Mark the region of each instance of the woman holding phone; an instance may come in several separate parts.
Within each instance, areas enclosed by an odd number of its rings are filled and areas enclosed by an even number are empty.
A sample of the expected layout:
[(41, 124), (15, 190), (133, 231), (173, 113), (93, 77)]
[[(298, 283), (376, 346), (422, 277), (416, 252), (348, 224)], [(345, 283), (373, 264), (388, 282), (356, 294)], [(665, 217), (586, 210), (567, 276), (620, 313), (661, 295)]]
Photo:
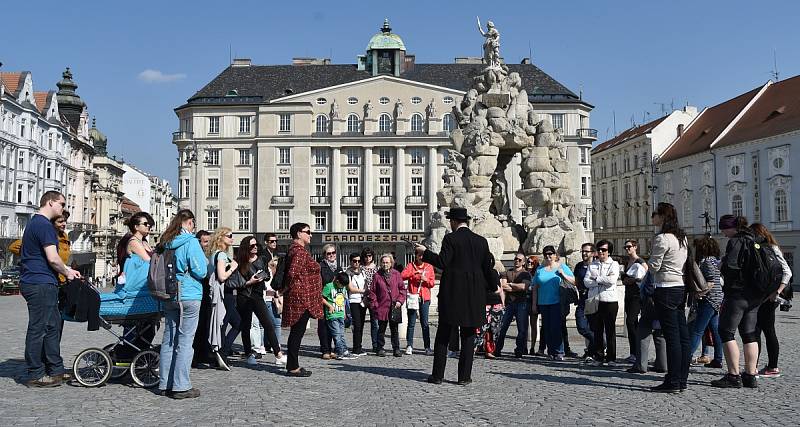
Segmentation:
[(236, 260), (238, 267), (228, 280), (228, 286), (237, 290), (237, 310), (241, 318), (242, 340), (248, 365), (256, 365), (256, 357), (253, 351), (251, 339), (249, 333), (253, 314), (255, 314), (258, 320), (264, 328), (266, 338), (269, 342), (275, 356), (277, 365), (285, 365), (287, 360), (281, 351), (271, 318), (267, 313), (264, 299), (265, 281), (270, 278), (267, 266), (263, 265), (263, 258), (259, 257), (259, 249), (257, 241), (254, 236), (246, 236), (242, 240), (236, 252)]

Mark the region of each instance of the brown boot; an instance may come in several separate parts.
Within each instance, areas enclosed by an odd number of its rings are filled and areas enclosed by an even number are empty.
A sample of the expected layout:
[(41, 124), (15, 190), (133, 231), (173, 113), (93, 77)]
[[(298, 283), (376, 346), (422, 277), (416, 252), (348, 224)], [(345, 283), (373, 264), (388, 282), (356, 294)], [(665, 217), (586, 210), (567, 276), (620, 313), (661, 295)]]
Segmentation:
[(33, 379), (26, 382), (25, 381), (25, 385), (30, 388), (39, 388), (56, 387), (62, 384), (60, 377), (56, 378), (48, 376), (44, 376), (37, 379)]

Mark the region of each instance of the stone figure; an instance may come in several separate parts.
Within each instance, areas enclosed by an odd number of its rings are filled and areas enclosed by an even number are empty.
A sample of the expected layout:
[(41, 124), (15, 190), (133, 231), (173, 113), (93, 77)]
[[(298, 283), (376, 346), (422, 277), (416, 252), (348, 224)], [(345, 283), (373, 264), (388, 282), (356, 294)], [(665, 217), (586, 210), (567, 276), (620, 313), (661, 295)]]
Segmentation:
[(331, 119), (337, 119), (339, 116), (339, 106), (337, 100), (334, 99), (334, 100), (331, 106), (331, 110), (330, 115)]
[(491, 68), (500, 68), (500, 55), (499, 51), (500, 45), (500, 35), (492, 21), (487, 21), (487, 29), (485, 33), (478, 17), (477, 22), (479, 31), (486, 39), (483, 44), (484, 60), (487, 65)]
[(432, 98), (426, 109), (428, 117), (435, 117), (436, 113), (435, 100), (433, 99)]
[(492, 184), (491, 196), (492, 198), (492, 204), (490, 208), (490, 213), (494, 214), (499, 220), (503, 221), (507, 219), (511, 212), (507, 192), (507, 183), (504, 174), (496, 171), (492, 176), (491, 180)]
[(371, 116), (373, 108), (371, 101), (372, 100), (368, 100), (366, 104), (364, 106), (364, 118), (367, 118)]
[(395, 108), (396, 116), (396, 118), (400, 118), (403, 116), (404, 110), (404, 106), (402, 100), (398, 98)]

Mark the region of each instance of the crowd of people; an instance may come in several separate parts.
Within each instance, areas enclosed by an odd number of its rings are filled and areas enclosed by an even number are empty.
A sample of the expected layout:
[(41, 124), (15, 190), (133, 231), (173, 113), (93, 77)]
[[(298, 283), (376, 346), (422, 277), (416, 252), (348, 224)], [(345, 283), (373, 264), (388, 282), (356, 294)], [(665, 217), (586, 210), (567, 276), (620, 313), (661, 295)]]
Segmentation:
[[(430, 383), (441, 384), (447, 357), (459, 357), (458, 384), (470, 384), (474, 354), (491, 359), (532, 355), (558, 361), (577, 358), (595, 367), (612, 367), (625, 363), (629, 374), (666, 373), (662, 383), (651, 388), (655, 392), (677, 393), (686, 389), (690, 365), (722, 369), (724, 358), (728, 373), (710, 384), (717, 387), (757, 387), (757, 378), (778, 377), (778, 340), (775, 330), (775, 311), (791, 282), (791, 271), (773, 235), (761, 224), (748, 224), (746, 218), (724, 215), (718, 225), (728, 244), (722, 259), (719, 242), (707, 234), (690, 243), (671, 204), (659, 203), (651, 218), (657, 230), (648, 260), (640, 258), (638, 241), (626, 240), (620, 262), (614, 258), (614, 244), (606, 239), (581, 245), (581, 261), (569, 267), (555, 246), (544, 246), (541, 257), (517, 253), (509, 270), (498, 273), (486, 240), (470, 230), (466, 209), (452, 208), (448, 215), (453, 232), (446, 235), (439, 254), (417, 244), (413, 262), (403, 267), (391, 253), (376, 254), (369, 248), (347, 255), (348, 265), (339, 265), (336, 245), (324, 245), (322, 259), (317, 261), (309, 250), (312, 232), (308, 224), (295, 222), (290, 228), (291, 243), (286, 254), (277, 254), (277, 235), (268, 232), (261, 243), (252, 235), (235, 242), (228, 226), (212, 231), (195, 230), (194, 215), (187, 208), (179, 211), (155, 244), (149, 231), (154, 221), (147, 212), (136, 213), (126, 221), (129, 231), (116, 248), (119, 271), (115, 292), (102, 295), (103, 302), (119, 303), (148, 293), (147, 272), (153, 254), (173, 251), (179, 293), (161, 306), (165, 320), (160, 356), (160, 392), (175, 399), (199, 397), (190, 380), (190, 367), (231, 370), (231, 357), (241, 357), (247, 365), (255, 365), (269, 352), (290, 377), (309, 377), (313, 372), (300, 366), (299, 351), (310, 318), (316, 319), (320, 358), (327, 360), (351, 360), (368, 354), (363, 335), (368, 328), (372, 354), (385, 358), (387, 327), (393, 357), (413, 355), (417, 319), (421, 325), (423, 345), (416, 354), (433, 355)], [(31, 387), (54, 387), (69, 379), (60, 356), (61, 317), (58, 311), (59, 285), (82, 276), (65, 264), (69, 256), (69, 240), (62, 237), (67, 215), (61, 193), (46, 192), (21, 241), (21, 291), (28, 304), (29, 319), (25, 355)], [(753, 247), (770, 247), (781, 267), (780, 284), (767, 293), (751, 279)], [(631, 355), (618, 360), (616, 328), (621, 295), (624, 303), (625, 327)], [(574, 325), (586, 345), (582, 355), (571, 350), (567, 321), (574, 305)], [(429, 319), (433, 287), (438, 286), (438, 330), (432, 346)], [(513, 352), (503, 353), (505, 338), (513, 321), (518, 331)], [(686, 285), (686, 272), (696, 266), (701, 275), (699, 290)], [(744, 347), (744, 371), (740, 372), (735, 332), (738, 328)], [(757, 372), (762, 334), (765, 338), (768, 363)], [(648, 364), (651, 335), (656, 349), (654, 365)], [(282, 327), (289, 330), (285, 348), (281, 345)], [(400, 343), (400, 327), (405, 323), (405, 347)], [(236, 337), (241, 337), (242, 351), (235, 350)], [(438, 282), (434, 267), (442, 272)]]

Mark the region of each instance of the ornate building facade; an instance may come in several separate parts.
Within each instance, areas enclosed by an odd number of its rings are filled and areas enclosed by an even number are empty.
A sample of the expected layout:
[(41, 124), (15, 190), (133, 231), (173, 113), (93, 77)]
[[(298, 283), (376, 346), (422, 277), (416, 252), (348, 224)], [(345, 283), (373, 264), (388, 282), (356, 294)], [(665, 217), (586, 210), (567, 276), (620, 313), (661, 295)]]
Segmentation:
[[(442, 186), (446, 151), (451, 145), (448, 135), (454, 128), (453, 105), (461, 100), (477, 70), (483, 67), (480, 58), (457, 58), (453, 64), (417, 64), (415, 55), (408, 53), (401, 37), (392, 32), (387, 21), (368, 43), (365, 55), (358, 55), (355, 64), (331, 64), (328, 59), (295, 58), (291, 65), (255, 66), (247, 59), (238, 59), (176, 110), (180, 129), (172, 135), (179, 155), (179, 205), (194, 210), (200, 228), (232, 227), (236, 241), (245, 235), (275, 232), (285, 240), (290, 224), (300, 221), (310, 224), (313, 231), (313, 251), (328, 241), (342, 246), (341, 255), (367, 246), (404, 255), (408, 248), (398, 242), (404, 239), (418, 240), (423, 236), (430, 214), (438, 209), (436, 191)], [(590, 176), (589, 151), (597, 133), (588, 126), (592, 106), (524, 58), (519, 64), (508, 64), (509, 69), (520, 74), (536, 110), (548, 116), (565, 138), (572, 176)], [(521, 188), (519, 158), (507, 169), (508, 194)], [(511, 202), (512, 214), (519, 224), (527, 210), (515, 196)], [(573, 180), (584, 210), (591, 205), (591, 192), (580, 192), (581, 179)]]

